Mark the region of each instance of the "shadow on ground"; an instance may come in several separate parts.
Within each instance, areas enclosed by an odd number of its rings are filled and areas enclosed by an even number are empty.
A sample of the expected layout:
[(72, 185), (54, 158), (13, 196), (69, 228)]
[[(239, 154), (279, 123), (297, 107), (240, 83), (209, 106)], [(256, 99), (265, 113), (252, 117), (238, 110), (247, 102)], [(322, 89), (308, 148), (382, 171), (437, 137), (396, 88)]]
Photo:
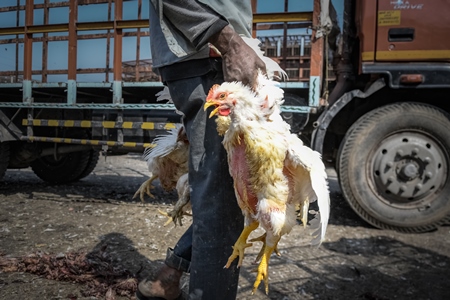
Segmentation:
[[(294, 247), (283, 249), (281, 257), (272, 256), (269, 272), (270, 276), (269, 295), (267, 299), (356, 299), (380, 300), (389, 299), (450, 299), (450, 289), (447, 282), (450, 277), (450, 258), (429, 250), (410, 245), (389, 237), (381, 236), (360, 239), (348, 238), (342, 238), (335, 242), (325, 243), (318, 249), (311, 247)], [(245, 278), (248, 284), (242, 290), (242, 295), (249, 295), (255, 278), (255, 273), (251, 272), (254, 267), (245, 266), (241, 271), (241, 276)], [(263, 283), (258, 289), (263, 291)]]

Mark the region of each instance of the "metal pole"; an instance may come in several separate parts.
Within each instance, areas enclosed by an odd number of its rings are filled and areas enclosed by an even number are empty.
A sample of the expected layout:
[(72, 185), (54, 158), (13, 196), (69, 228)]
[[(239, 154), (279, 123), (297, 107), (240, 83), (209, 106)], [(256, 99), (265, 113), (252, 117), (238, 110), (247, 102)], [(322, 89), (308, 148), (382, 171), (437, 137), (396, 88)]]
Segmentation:
[[(283, 36), (282, 55), (281, 66), (285, 71), (287, 67), (287, 22), (284, 22), (283, 25)], [(284, 12), (288, 12), (288, 0), (285, 0), (284, 3)]]
[[(110, 82), (109, 78), (110, 62), (110, 56), (111, 36), (111, 32), (108, 28), (107, 32), (106, 43), (106, 67), (105, 78), (105, 82)], [(111, 21), (111, 14), (112, 8), (111, 10), (112, 4), (112, 0), (109, 0), (108, 3), (108, 21)]]
[[(15, 46), (16, 44), (15, 51), (15, 82), (19, 82), (19, 36), (17, 33), (16, 37), (16, 41)], [(20, 9), (19, 10), (20, 4), (20, 0), (17, 0), (16, 20), (16, 27), (19, 27)]]
[[(48, 33), (43, 33), (42, 48), (42, 76), (41, 81), (44, 83), (48, 82), (47, 81), (48, 65)], [(44, 14), (44, 25), (48, 25), (49, 23), (49, 9), (48, 4), (49, 6), (49, 0), (45, 0), (44, 3), (44, 10), (43, 8)]]
[[(251, 0), (252, 9), (252, 13), (255, 14), (257, 11), (257, 0)], [(252, 22), (253, 26), (252, 24), (252, 37), (255, 38), (256, 38), (257, 34), (256, 27), (257, 29), (257, 24)]]
[(116, 25), (118, 21), (122, 20), (123, 0), (115, 0), (114, 27), (114, 73), (113, 78), (114, 76), (113, 87), (113, 104), (123, 103), (122, 92), (122, 50), (123, 30)]
[(69, 16), (68, 33), (69, 37), (68, 46), (68, 71), (67, 94), (67, 104), (76, 104), (77, 88), (76, 84), (77, 68), (77, 23), (76, 25), (78, 14), (78, 0), (71, 0), (69, 7)]
[[(141, 32), (140, 28), (137, 28), (136, 45), (136, 54), (135, 73), (135, 82), (139, 82), (140, 80), (140, 71), (141, 67), (140, 62), (140, 48), (141, 36)], [(142, 6), (142, 0), (139, 0), (138, 3), (138, 19), (140, 20), (142, 16), (141, 14)]]
[(34, 0), (26, 0), (25, 15), (25, 23), (24, 46), (24, 68), (23, 66), (24, 71), (23, 90), (23, 102), (27, 102), (32, 103), (32, 56), (33, 38), (33, 34), (28, 31), (28, 27), (33, 25)]
[(313, 30), (311, 40), (311, 52), (310, 75), (309, 100), (309, 105), (315, 107), (319, 106), (321, 89), (323, 76), (323, 60), (324, 38), (316, 38), (316, 34), (318, 26), (320, 26), (320, 22), (319, 18), (321, 10), (320, 0), (314, 0), (313, 17)]

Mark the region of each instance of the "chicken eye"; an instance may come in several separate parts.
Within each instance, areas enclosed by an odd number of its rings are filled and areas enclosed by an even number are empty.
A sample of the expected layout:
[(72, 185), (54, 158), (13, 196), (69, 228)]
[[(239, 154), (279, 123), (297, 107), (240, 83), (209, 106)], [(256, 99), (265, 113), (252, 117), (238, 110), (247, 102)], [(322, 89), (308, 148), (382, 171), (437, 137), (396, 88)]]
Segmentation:
[(220, 101), (221, 100), (225, 99), (226, 96), (225, 93), (221, 93), (219, 96)]

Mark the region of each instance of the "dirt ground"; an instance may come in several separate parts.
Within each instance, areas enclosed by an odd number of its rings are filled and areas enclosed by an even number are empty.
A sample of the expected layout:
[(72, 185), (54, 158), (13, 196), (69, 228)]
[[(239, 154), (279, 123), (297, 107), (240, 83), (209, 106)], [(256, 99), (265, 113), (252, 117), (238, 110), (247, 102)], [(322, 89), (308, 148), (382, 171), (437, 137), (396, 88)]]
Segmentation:
[[(151, 273), (164, 259), (167, 247), (172, 247), (191, 221), (186, 218), (183, 227), (163, 226), (166, 220), (157, 210), (169, 211), (175, 200), (175, 193), (165, 193), (157, 187), (154, 192), (156, 199), (147, 198), (145, 206), (131, 196), (147, 178), (147, 168), (138, 154), (125, 156), (102, 157), (93, 173), (79, 182), (58, 186), (45, 183), (35, 176), (31, 170), (8, 170), (0, 185), (0, 281), (0, 299), (130, 299), (111, 290), (105, 292), (98, 283), (102, 276), (111, 278), (118, 274), (131, 277), (142, 277)], [(242, 268), (237, 299), (272, 299), (283, 300), (306, 299), (366, 299), (370, 300), (393, 299), (450, 299), (450, 226), (444, 226), (433, 232), (422, 234), (404, 234), (392, 231), (375, 229), (363, 222), (350, 208), (343, 199), (333, 170), (328, 170), (332, 197), (331, 217), (326, 240), (319, 249), (309, 247), (309, 231), (298, 225), (290, 234), (283, 237), (279, 245), (281, 257), (273, 256), (271, 260), (269, 295), (264, 294), (262, 285), (254, 296), (250, 294), (255, 275), (252, 271), (257, 248), (249, 249)], [(44, 274), (47, 278), (26, 272), (7, 263), (26, 258), (37, 261), (49, 258), (55, 264), (77, 253), (86, 253), (104, 272), (96, 275), (96, 284), (74, 279), (79, 283), (48, 279), (52, 273), (60, 280), (64, 277), (46, 265), (46, 269), (35, 273)], [(78, 270), (71, 273), (82, 277), (84, 269), (72, 261), (72, 266)]]

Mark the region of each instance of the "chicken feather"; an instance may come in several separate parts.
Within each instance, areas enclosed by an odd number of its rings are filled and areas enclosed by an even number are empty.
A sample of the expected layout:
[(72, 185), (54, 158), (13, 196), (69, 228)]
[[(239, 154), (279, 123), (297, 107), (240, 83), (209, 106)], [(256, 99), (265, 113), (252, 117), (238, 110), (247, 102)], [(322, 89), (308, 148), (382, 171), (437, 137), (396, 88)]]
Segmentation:
[[(295, 189), (299, 190), (299, 194), (302, 195), (308, 199), (310, 203), (316, 201), (317, 199), (319, 211), (316, 215), (317, 220), (320, 225), (320, 234), (314, 233), (312, 234), (316, 237), (312, 242), (313, 245), (320, 245), (325, 236), (330, 212), (330, 204), (328, 184), (324, 178), (327, 178), (326, 170), (322, 161), (321, 154), (304, 145), (302, 141), (295, 135), (291, 134), (288, 140), (289, 145), (286, 162), (286, 167), (299, 174), (292, 177), (297, 178), (309, 178), (309, 180), (296, 182), (296, 186)], [(302, 219), (305, 218), (306, 211), (302, 211)], [(303, 176), (304, 172), (309, 172), (309, 176)]]

